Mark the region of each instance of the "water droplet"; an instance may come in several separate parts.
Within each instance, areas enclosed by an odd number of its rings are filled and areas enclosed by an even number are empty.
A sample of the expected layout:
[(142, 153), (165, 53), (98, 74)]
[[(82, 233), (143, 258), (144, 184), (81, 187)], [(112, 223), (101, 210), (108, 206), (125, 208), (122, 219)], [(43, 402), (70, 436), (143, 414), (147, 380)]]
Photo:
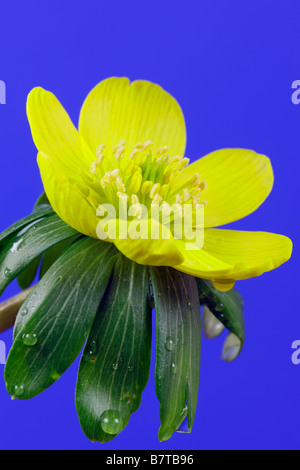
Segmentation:
[(23, 340), (24, 345), (29, 346), (33, 346), (37, 344), (38, 340), (37, 334), (35, 333), (26, 333), (28, 334), (23, 334), (22, 338)]
[(20, 246), (23, 241), (23, 239), (21, 239), (17, 242), (13, 243), (13, 245), (11, 249), (11, 252), (14, 253), (19, 251), (21, 247), (22, 246)]
[(24, 307), (23, 307), (20, 312), (22, 316), (26, 316), (28, 313), (28, 308)]
[(24, 227), (17, 235), (19, 237), (26, 233), (31, 227), (35, 226), (36, 229), (36, 224), (42, 220), (43, 220), (43, 218), (39, 218), (41, 219), (36, 220), (29, 224)]
[(221, 303), (217, 303), (215, 306), (215, 311), (218, 312), (222, 312), (224, 308), (224, 305)]
[(175, 341), (172, 337), (168, 336), (170, 337), (167, 337), (165, 344), (165, 348), (169, 351), (170, 351), (174, 350), (175, 346)]
[(118, 410), (106, 410), (101, 416), (100, 421), (102, 429), (105, 432), (112, 435), (117, 434), (123, 429), (123, 419)]
[(174, 374), (176, 373), (177, 368), (175, 363), (172, 363), (171, 366), (171, 373)]
[(61, 375), (62, 374), (60, 374), (55, 370), (53, 370), (50, 376), (51, 376), (51, 380), (52, 379), (55, 381), (59, 379)]
[(12, 396), (17, 397), (19, 397), (23, 395), (24, 393), (24, 386), (22, 385), (15, 385), (14, 388), (14, 395)]
[(4, 271), (4, 275), (6, 278), (10, 278), (12, 274), (12, 271), (8, 268), (6, 267)]

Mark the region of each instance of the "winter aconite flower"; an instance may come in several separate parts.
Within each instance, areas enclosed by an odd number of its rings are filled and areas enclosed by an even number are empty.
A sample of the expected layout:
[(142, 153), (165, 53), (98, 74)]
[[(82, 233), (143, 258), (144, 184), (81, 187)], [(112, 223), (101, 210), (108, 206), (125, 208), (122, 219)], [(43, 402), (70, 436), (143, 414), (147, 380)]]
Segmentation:
[(177, 431), (191, 431), (195, 418), (198, 394), (201, 345), (201, 304), (203, 308), (203, 331), (208, 338), (216, 338), (225, 328), (228, 333), (224, 343), (222, 357), (226, 361), (236, 360), (245, 340), (243, 298), (233, 286), (235, 281), (259, 275), (277, 267), (290, 257), (293, 243), (284, 236), (260, 232), (242, 232), (214, 228), (239, 219), (254, 211), (270, 193), (274, 180), (269, 158), (249, 150), (233, 149), (219, 150), (191, 164), (185, 154), (186, 135), (183, 114), (177, 102), (159, 86), (145, 81), (130, 82), (125, 78), (110, 78), (97, 85), (86, 98), (81, 111), (78, 131), (54, 95), (38, 87), (29, 94), (27, 109), (33, 137), (38, 150), (38, 160), (45, 191), (38, 199), (31, 214), (16, 222), (0, 234), (0, 295), (16, 277), (21, 289), (27, 289), (38, 276), (36, 285), (0, 306), (0, 331), (14, 323), (13, 342), (5, 367), (5, 386), (12, 398), (31, 399), (50, 387), (70, 366), (82, 351), (75, 393), (75, 402), (80, 424), (86, 436), (92, 441), (108, 442), (120, 434), (139, 407), (150, 369), (153, 308), (155, 312), (155, 388), (159, 403), (160, 427), (158, 434), (159, 440), (167, 440)]
[(291, 241), (284, 236), (261, 232), (246, 232), (213, 228), (238, 220), (253, 212), (266, 198), (272, 189), (273, 175), (269, 158), (249, 150), (229, 149), (216, 151), (191, 164), (185, 156), (186, 134), (183, 114), (175, 99), (157, 85), (144, 81), (129, 82), (127, 78), (110, 78), (98, 84), (88, 95), (81, 110), (78, 131), (66, 112), (53, 94), (41, 88), (34, 88), (28, 98), (27, 111), (33, 137), (39, 152), (38, 161), (44, 186), (48, 197), (56, 213), (67, 223), (80, 232), (92, 237), (97, 237), (96, 230), (99, 219), (96, 208), (108, 202), (117, 208), (121, 198), (134, 208), (134, 215), (138, 216), (141, 203), (149, 207), (161, 203), (163, 211), (176, 204), (179, 214), (185, 203), (204, 204), (204, 244), (200, 250), (186, 250), (184, 241), (170, 235), (169, 239), (119, 239), (111, 240), (125, 256), (141, 264), (156, 266), (171, 266), (180, 271), (199, 277), (212, 280), (218, 288), (226, 290), (232, 286), (235, 280), (245, 279), (276, 268), (290, 258), (292, 247)]

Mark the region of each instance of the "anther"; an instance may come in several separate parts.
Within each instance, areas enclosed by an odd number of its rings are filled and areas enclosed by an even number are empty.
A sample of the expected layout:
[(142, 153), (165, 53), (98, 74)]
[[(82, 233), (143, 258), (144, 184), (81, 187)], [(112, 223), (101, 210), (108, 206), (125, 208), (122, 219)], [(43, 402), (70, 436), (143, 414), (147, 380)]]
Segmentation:
[(144, 195), (150, 192), (153, 186), (153, 182), (151, 181), (145, 181), (142, 186), (141, 191), (142, 194)]
[(178, 194), (176, 196), (176, 204), (180, 204), (181, 205), (183, 201), (182, 200), (181, 196)]
[(142, 174), (138, 171), (136, 171), (133, 176), (131, 181), (130, 186), (129, 188), (132, 193), (137, 193), (139, 190), (141, 185), (142, 179)]
[(138, 196), (135, 194), (134, 193), (131, 197), (131, 202), (135, 212), (135, 216), (138, 217), (140, 217), (142, 211), (141, 206), (139, 202)]
[(197, 187), (200, 183), (200, 177), (199, 173), (195, 173), (191, 180), (190, 181), (189, 185), (193, 187)]
[(169, 147), (167, 146), (166, 146), (159, 148), (157, 151), (157, 156), (160, 156), (165, 154), (169, 151)]
[(202, 180), (199, 186), (199, 190), (200, 188), (203, 192), (206, 188), (207, 190), (207, 182), (204, 180)]
[(161, 185), (159, 184), (161, 183), (155, 183), (152, 188), (150, 192), (150, 198), (153, 199), (156, 194), (159, 193)]
[(126, 189), (125, 184), (124, 184), (122, 179), (119, 175), (116, 180), (116, 182), (117, 188), (119, 192), (125, 193)]
[(104, 144), (101, 144), (97, 147), (96, 152), (96, 157), (98, 157), (103, 154), (106, 147)]
[(151, 204), (152, 205), (157, 205), (162, 201), (162, 197), (158, 194), (156, 194), (153, 198)]
[(186, 187), (183, 192), (183, 201), (186, 202), (190, 199), (191, 195), (190, 197), (190, 192)]

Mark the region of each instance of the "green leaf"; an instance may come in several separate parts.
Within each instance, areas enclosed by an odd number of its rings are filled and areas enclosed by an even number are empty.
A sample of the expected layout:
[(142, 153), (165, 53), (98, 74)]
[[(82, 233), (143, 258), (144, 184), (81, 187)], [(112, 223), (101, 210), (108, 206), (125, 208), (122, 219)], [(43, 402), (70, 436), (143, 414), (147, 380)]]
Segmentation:
[(49, 207), (46, 207), (25, 217), (21, 219), (12, 225), (1, 233), (0, 234), (0, 247), (1, 247), (6, 243), (10, 236), (21, 230), (26, 226), (30, 226), (28, 225), (33, 224), (37, 221), (49, 215), (53, 215), (54, 211)]
[(34, 221), (33, 224), (27, 225), (24, 229), (13, 235), (7, 240), (5, 245), (2, 249), (0, 255), (0, 295), (9, 284), (15, 278), (47, 249), (65, 239), (71, 238), (79, 233), (63, 222), (55, 213), (47, 217)]
[(50, 203), (47, 196), (45, 192), (41, 194), (37, 200), (34, 206), (34, 210), (38, 208), (40, 207), (38, 206), (44, 206), (49, 205), (50, 207)]
[(137, 410), (140, 404), (142, 392), (148, 380), (150, 364), (151, 336), (151, 311), (148, 300), (149, 275), (147, 266), (139, 265), (120, 255), (115, 265), (112, 278), (105, 296), (102, 301), (86, 345), (80, 365), (76, 391), (76, 406), (82, 428), (87, 437), (93, 441), (107, 442), (121, 432), (127, 424), (132, 413)]
[(21, 273), (18, 277), (17, 279), (18, 281), (19, 287), (23, 290), (27, 289), (32, 283), (34, 280), (38, 270), (40, 264), (41, 258), (42, 257), (38, 257), (23, 271)]
[(42, 278), (55, 261), (59, 258), (66, 248), (75, 241), (78, 237), (78, 234), (77, 236), (64, 240), (50, 248), (43, 254), (42, 259), (40, 273), (40, 278)]
[(156, 391), (160, 404), (160, 413), (161, 425), (158, 436), (161, 441), (169, 439), (187, 417), (189, 432), (192, 428), (196, 410), (199, 383), (201, 331), (200, 316), (200, 307), (196, 282), (193, 277), (170, 268), (165, 267), (151, 268), (151, 275), (153, 287), (156, 315), (156, 364), (155, 369)]
[[(31, 285), (34, 280), (38, 270), (41, 260), (41, 256), (36, 259), (25, 269), (21, 273), (17, 278), (19, 286), (23, 290), (27, 289)], [(39, 211), (47, 209), (51, 209), (49, 201), (45, 193), (42, 193), (34, 205), (33, 212)]]
[(206, 305), (209, 309), (228, 330), (238, 337), (242, 344), (244, 343), (245, 337), (244, 317), (243, 316), (244, 305), (243, 300), (238, 291), (234, 288), (226, 292), (221, 292), (214, 287), (211, 281), (196, 278), (198, 288), (200, 303)]
[(19, 311), (15, 325), (13, 345), (8, 357), (5, 369), (5, 379), (8, 391), (11, 395), (21, 399), (27, 399), (36, 396), (56, 381), (77, 357), (86, 339), (103, 295), (108, 284), (116, 257), (118, 253), (113, 244), (86, 237), (72, 244), (52, 266), (43, 278), (31, 292)]

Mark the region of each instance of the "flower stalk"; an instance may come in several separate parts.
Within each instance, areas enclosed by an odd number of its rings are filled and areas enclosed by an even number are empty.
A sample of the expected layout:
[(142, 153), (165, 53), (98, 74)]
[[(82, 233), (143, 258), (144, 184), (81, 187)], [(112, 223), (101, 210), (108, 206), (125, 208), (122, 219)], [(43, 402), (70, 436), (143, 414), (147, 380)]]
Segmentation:
[(18, 312), (21, 306), (28, 296), (32, 289), (33, 288), (29, 288), (12, 297), (1, 303), (0, 304), (0, 333), (8, 329), (13, 326)]

